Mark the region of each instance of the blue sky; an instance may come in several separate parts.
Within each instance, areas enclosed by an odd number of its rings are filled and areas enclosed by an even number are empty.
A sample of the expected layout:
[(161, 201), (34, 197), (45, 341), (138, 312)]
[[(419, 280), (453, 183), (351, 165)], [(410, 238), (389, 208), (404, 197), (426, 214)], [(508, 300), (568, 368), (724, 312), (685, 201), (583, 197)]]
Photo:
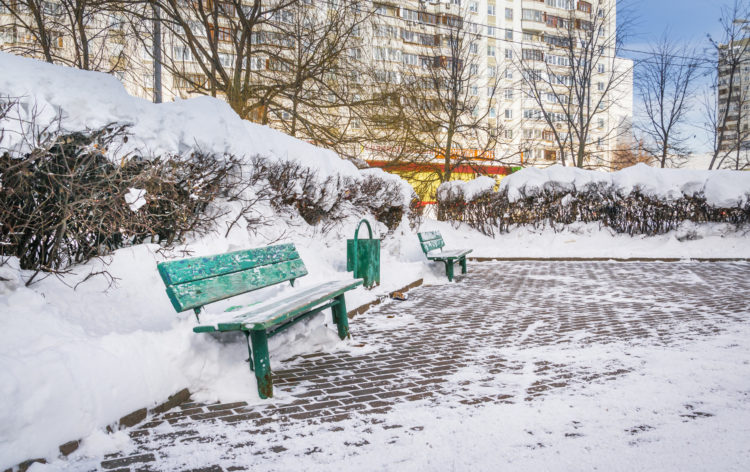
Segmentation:
[[(735, 0), (618, 0), (618, 28), (621, 19), (627, 19), (632, 22), (628, 28), (628, 34), (621, 56), (635, 58), (639, 55), (633, 51), (649, 51), (649, 44), (659, 40), (666, 30), (669, 36), (678, 42), (693, 47), (698, 54), (710, 53), (712, 49), (707, 37), (708, 33), (716, 40), (721, 40), (721, 27), (719, 21), (723, 8), (731, 8)], [(687, 123), (683, 130), (684, 134), (690, 136), (688, 144), (697, 153), (705, 153), (711, 149), (709, 134), (705, 131), (703, 107), (703, 98), (711, 79), (704, 77), (697, 82), (691, 106), (692, 110), (686, 119)], [(634, 90), (634, 110), (636, 122), (641, 105), (637, 90)]]
[(690, 42), (697, 42), (707, 45), (706, 34), (710, 33), (716, 37), (720, 31), (719, 20), (722, 8), (733, 6), (733, 0), (618, 0), (618, 15), (626, 9), (632, 11), (628, 15), (634, 18), (634, 25), (627, 45), (641, 45), (657, 38), (668, 28), (672, 36), (681, 41)]

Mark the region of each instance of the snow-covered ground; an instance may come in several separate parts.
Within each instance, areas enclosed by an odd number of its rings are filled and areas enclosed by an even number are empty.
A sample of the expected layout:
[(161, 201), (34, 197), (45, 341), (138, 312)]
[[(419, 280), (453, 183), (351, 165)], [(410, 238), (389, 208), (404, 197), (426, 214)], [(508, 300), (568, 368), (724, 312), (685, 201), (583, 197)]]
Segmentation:
[(432, 220), (426, 220), (422, 226), (422, 230), (440, 230), (446, 243), (446, 248), (474, 248), (469, 257), (532, 258), (602, 258), (625, 259), (638, 258), (673, 259), (750, 258), (750, 228), (735, 229), (725, 224), (711, 224), (699, 225), (687, 222), (678, 230), (661, 235), (648, 237), (641, 235), (630, 236), (616, 233), (610, 229), (596, 224), (574, 224), (558, 232), (548, 228), (536, 230), (524, 227), (514, 228), (493, 238), (484, 235), (466, 226)]
[[(0, 470), (32, 457), (56, 457), (58, 445), (94, 434), (129, 412), (156, 404), (186, 386), (197, 400), (207, 401), (241, 397), (251, 402), (259, 401), (254, 380), (234, 346), (224, 346), (210, 337), (193, 335), (191, 314), (175, 314), (156, 270), (157, 261), (181, 256), (180, 248), (197, 255), (206, 255), (281, 242), (295, 242), (310, 275), (299, 280), (298, 289), (326, 280), (352, 277), (345, 270), (345, 239), (352, 236), (356, 220), (348, 220), (326, 233), (288, 215), (274, 219), (273, 224), (251, 233), (237, 226), (226, 238), (221, 230), (165, 254), (152, 244), (123, 249), (110, 256), (74, 268), (73, 273), (60, 277), (48, 277), (27, 288), (23, 283), (28, 277), (12, 258), (0, 271)], [(78, 130), (114, 122), (130, 122), (132, 139), (112, 153), (185, 153), (195, 148), (240, 156), (262, 155), (274, 159), (292, 159), (315, 168), (323, 175), (344, 175), (357, 179), (362, 175), (353, 165), (324, 150), (269, 129), (240, 120), (224, 102), (207, 97), (159, 105), (129, 97), (117, 80), (105, 75), (64, 68), (0, 53), (0, 86), (3, 96), (18, 97), (22, 103), (3, 123), (3, 147), (23, 146), (24, 123), (34, 118), (38, 127), (59, 121), (63, 129)], [(543, 257), (750, 257), (747, 233), (733, 233), (720, 226), (684, 229), (695, 240), (680, 242), (681, 232), (654, 238), (616, 236), (589, 226), (558, 233), (520, 229), (492, 240), (466, 228), (454, 229), (451, 225), (427, 220), (420, 230), (441, 229), (448, 245), (474, 248), (473, 256)], [(383, 242), (381, 286), (371, 291), (360, 288), (346, 295), (348, 308), (353, 309), (421, 278), (430, 284), (446, 284), (442, 265), (426, 263), (416, 237), (405, 222)], [(314, 320), (273, 340), (270, 359), (275, 363), (296, 353), (330, 347), (335, 335), (318, 321)], [(216, 305), (213, 309), (288, 293), (292, 287), (272, 287)], [(453, 412), (444, 412), (466, 434), (474, 427), (470, 415), (463, 424)], [(486, 413), (497, 419), (513, 412), (499, 407)], [(89, 274), (105, 268), (113, 279), (99, 275), (79, 285)], [(437, 445), (450, 438), (436, 430)], [(375, 225), (378, 237), (386, 234), (384, 225)]]

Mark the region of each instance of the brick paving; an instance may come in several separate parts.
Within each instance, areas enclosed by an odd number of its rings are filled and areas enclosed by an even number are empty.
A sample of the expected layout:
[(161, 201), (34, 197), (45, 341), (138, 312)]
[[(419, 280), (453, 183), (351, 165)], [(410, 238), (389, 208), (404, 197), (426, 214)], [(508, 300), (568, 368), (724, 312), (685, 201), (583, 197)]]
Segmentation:
[[(408, 428), (384, 419), (394, 405), (455, 402), (471, 405), (530, 402), (556, 391), (590, 383), (609, 381), (632, 371), (627, 365), (616, 361), (595, 365), (538, 359), (528, 362), (504, 355), (509, 347), (523, 349), (532, 347), (621, 343), (668, 346), (721, 332), (728, 323), (749, 321), (750, 265), (743, 263), (514, 262), (471, 263), (469, 273), (450, 285), (424, 286), (410, 291), (408, 301), (386, 303), (350, 321), (354, 345), (362, 347), (327, 353), (312, 353), (285, 363), (292, 366), (273, 371), (276, 399), (252, 406), (244, 402), (221, 404), (186, 403), (173, 410), (152, 417), (128, 432), (137, 448), (102, 458), (94, 469), (125, 471), (146, 470), (252, 470), (246, 459), (230, 465), (238, 454), (251, 454), (268, 463), (281, 454), (316, 454), (334, 447), (355, 450), (367, 440), (340, 425), (366, 432), (373, 428), (394, 429), (394, 440), (419, 434), (419, 425)], [(297, 437), (312, 436), (322, 429), (329, 432), (343, 431), (340, 444), (307, 442), (315, 445), (308, 450), (289, 452), (289, 444)], [(535, 381), (519, 390), (506, 384), (509, 375), (533, 368)], [(460, 374), (480, 366), (482, 375), (472, 379)], [(193, 451), (202, 450), (200, 461), (190, 455)]]

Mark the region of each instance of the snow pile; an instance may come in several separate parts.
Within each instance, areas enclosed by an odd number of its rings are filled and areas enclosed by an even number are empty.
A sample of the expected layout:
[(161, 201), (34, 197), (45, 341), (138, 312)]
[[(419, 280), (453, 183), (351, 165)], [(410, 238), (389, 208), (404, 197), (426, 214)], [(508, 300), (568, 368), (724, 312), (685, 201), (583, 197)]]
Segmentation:
[(508, 198), (512, 203), (525, 196), (533, 196), (547, 189), (552, 189), (566, 191), (581, 190), (590, 185), (597, 184), (614, 188), (620, 196), (626, 197), (635, 191), (669, 201), (685, 197), (704, 195), (708, 204), (717, 207), (725, 208), (744, 205), (750, 198), (750, 173), (741, 171), (721, 170), (658, 169), (650, 167), (645, 164), (639, 164), (616, 172), (608, 173), (555, 165), (544, 169), (526, 168), (512, 174), (501, 181), (498, 192), (507, 191)]
[(195, 150), (239, 156), (259, 155), (314, 165), (324, 175), (338, 174), (358, 178), (360, 174), (353, 164), (338, 157), (335, 153), (289, 137), (283, 133), (241, 119), (226, 102), (210, 97), (200, 97), (168, 103), (158, 104), (130, 96), (119, 81), (112, 76), (53, 65), (0, 52), (0, 89), (3, 98), (18, 99), (22, 105), (0, 122), (0, 127), (6, 131), (0, 142), (0, 148), (12, 148), (25, 146), (23, 138), (32, 123), (39, 129), (56, 126), (58, 120), (63, 131), (76, 131), (99, 128), (113, 123), (130, 124), (130, 139), (117, 150), (111, 150), (113, 159), (127, 154), (152, 155), (175, 153), (186, 155)]
[(439, 187), (437, 193), (438, 200), (447, 200), (461, 198), (465, 201), (471, 201), (479, 195), (485, 192), (489, 192), (493, 190), (496, 184), (495, 179), (485, 176), (481, 176), (477, 178), (469, 181), (456, 180), (442, 183)]

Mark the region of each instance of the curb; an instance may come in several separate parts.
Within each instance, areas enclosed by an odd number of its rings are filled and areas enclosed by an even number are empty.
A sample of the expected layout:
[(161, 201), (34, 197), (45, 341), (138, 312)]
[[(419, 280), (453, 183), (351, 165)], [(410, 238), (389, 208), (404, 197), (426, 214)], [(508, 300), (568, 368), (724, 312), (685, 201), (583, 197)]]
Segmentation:
[(385, 300), (390, 298), (394, 292), (400, 292), (404, 293), (423, 284), (423, 279), (418, 279), (410, 284), (394, 291), (390, 292), (388, 296), (380, 296), (376, 299), (357, 308), (348, 312), (347, 315), (349, 319), (353, 318), (357, 315), (363, 314), (371, 308), (380, 304)]

